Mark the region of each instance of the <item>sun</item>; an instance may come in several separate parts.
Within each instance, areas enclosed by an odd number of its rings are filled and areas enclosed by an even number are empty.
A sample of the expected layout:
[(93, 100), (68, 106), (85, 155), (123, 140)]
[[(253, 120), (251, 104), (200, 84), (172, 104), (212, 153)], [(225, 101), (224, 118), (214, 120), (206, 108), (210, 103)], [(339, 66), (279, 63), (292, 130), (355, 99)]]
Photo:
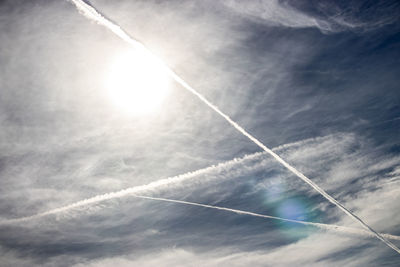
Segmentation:
[(132, 115), (143, 115), (157, 110), (161, 105), (169, 90), (170, 80), (166, 67), (160, 61), (150, 54), (142, 51), (129, 51), (116, 57), (110, 68), (109, 72), (106, 78), (106, 86), (109, 98), (113, 103), (117, 107)]

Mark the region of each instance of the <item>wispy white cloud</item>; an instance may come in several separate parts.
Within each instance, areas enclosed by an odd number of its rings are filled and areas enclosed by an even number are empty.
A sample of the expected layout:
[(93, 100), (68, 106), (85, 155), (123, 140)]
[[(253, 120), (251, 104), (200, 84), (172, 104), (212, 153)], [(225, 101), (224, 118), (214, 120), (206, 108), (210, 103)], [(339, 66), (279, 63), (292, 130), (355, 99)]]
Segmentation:
[[(214, 180), (230, 179), (230, 175), (238, 176), (239, 173), (244, 173), (265, 167), (265, 164), (256, 165), (248, 163), (263, 160), (265, 162), (269, 160), (265, 156), (266, 153), (256, 153), (239, 159), (236, 159), (203, 169), (173, 177), (156, 181), (147, 185), (134, 187), (119, 191), (96, 196), (92, 198), (87, 199), (59, 208), (34, 215), (21, 218), (0, 221), (0, 224), (10, 224), (19, 223), (71, 210), (109, 200), (123, 197), (130, 196), (146, 199), (156, 200), (196, 206), (233, 212), (235, 213), (277, 220), (286, 221), (312, 226), (326, 230), (337, 231), (343, 233), (365, 236), (373, 236), (370, 232), (360, 229), (335, 225), (294, 220), (240, 210), (186, 201), (147, 196), (139, 196), (136, 194), (150, 193), (154, 194), (163, 190), (190, 190), (202, 184), (213, 183)], [(333, 136), (329, 136), (304, 140), (290, 144), (283, 145), (274, 149), (274, 151), (288, 152), (301, 151), (302, 148), (307, 149), (309, 153), (302, 152), (291, 159), (301, 158), (305, 154), (312, 157), (316, 157), (316, 151), (321, 151), (321, 146), (329, 150), (329, 143), (338, 145), (338, 142), (342, 142), (345, 146), (353, 140), (352, 135), (343, 135)], [(394, 158), (387, 162), (376, 163), (380, 165), (370, 167), (378, 170), (392, 166), (397, 162)], [(388, 239), (400, 240), (399, 236), (381, 233), (382, 236)], [(344, 168), (338, 164), (337, 169), (334, 165), (331, 171), (332, 175)], [(228, 171), (229, 175), (225, 176), (219, 174)], [(232, 169), (235, 165), (239, 165), (237, 169)], [(236, 170), (237, 173), (233, 175), (232, 170)], [(311, 153), (310, 149), (314, 149), (315, 153)], [(218, 175), (209, 175), (216, 173)], [(347, 176), (347, 182), (349, 177)]]
[[(319, 16), (310, 14), (300, 10), (290, 5), (289, 1), (271, 0), (243, 1), (237, 0), (226, 0), (222, 2), (228, 7), (238, 13), (265, 24), (275, 26), (279, 26), (295, 28), (307, 28), (311, 27), (319, 29), (322, 33), (333, 33), (347, 30), (354, 31), (367, 31), (382, 27), (396, 21), (396, 15), (391, 13), (390, 7), (379, 6), (384, 10), (388, 11), (386, 16), (374, 16), (374, 14), (365, 14), (368, 20), (362, 19), (355, 16), (361, 7), (349, 3), (346, 7), (341, 7), (332, 1), (321, 1), (313, 7), (320, 12)], [(394, 6), (394, 10), (398, 7)], [(370, 10), (368, 12), (374, 12)]]
[(156, 58), (144, 45), (131, 37), (118, 25), (112, 22), (103, 16), (94, 8), (81, 0), (71, 0), (76, 6), (86, 17), (99, 23), (106, 27), (123, 40), (130, 44), (135, 48), (140, 50), (149, 57), (149, 60), (154, 60), (155, 62), (159, 62), (160, 66), (164, 66), (166, 72), (168, 72), (169, 76), (184, 88), (200, 99), (205, 104), (223, 118), (244, 136), (265, 151), (286, 168), (305, 182), (318, 192), (326, 199), (335, 205), (351, 218), (361, 224), (366, 229), (375, 235), (379, 239), (400, 254), (400, 249), (383, 237), (371, 227), (352, 212), (345, 207), (328, 193), (305, 175), (274, 152), (227, 115), (190, 85), (176, 73), (165, 65), (161, 60)]
[(13, 219), (3, 219), (0, 224), (10, 224), (23, 222), (29, 220), (35, 219), (50, 215), (68, 211), (77, 208), (112, 199), (119, 198), (133, 194), (151, 192), (155, 190), (159, 190), (170, 187), (170, 186), (177, 187), (191, 179), (197, 179), (201, 178), (201, 183), (210, 182), (210, 179), (219, 179), (219, 176), (212, 176), (208, 179), (201, 176), (206, 175), (212, 172), (217, 171), (217, 172), (230, 167), (240, 162), (242, 163), (249, 160), (255, 159), (263, 155), (263, 153), (256, 153), (244, 157), (240, 159), (236, 159), (213, 166), (176, 176), (163, 179), (145, 185), (128, 188), (119, 191), (107, 193), (73, 203), (65, 206), (29, 216)]
[(271, 25), (299, 28), (314, 27), (321, 29), (323, 31), (333, 31), (333, 28), (326, 22), (310, 16), (297, 10), (282, 2), (277, 0), (265, 1), (264, 0), (250, 1), (226, 0), (222, 2), (228, 7), (237, 12)]
[[(331, 252), (336, 252), (340, 253), (342, 248), (347, 246), (349, 239), (343, 238), (335, 238), (327, 233), (318, 237), (311, 237), (303, 240), (297, 243), (266, 252), (264, 251), (240, 252), (227, 249), (223, 249), (210, 252), (198, 252), (188, 249), (172, 247), (150, 255), (145, 255), (138, 257), (127, 255), (121, 257), (107, 258), (94, 260), (83, 264), (77, 264), (73, 267), (91, 266), (89, 267), (103, 267), (116, 264), (119, 266), (138, 266), (153, 267), (162, 265), (171, 266), (204, 266), (208, 267), (227, 266), (233, 266), (237, 267), (248, 266), (295, 266), (299, 265), (308, 266), (335, 266), (339, 265), (346, 266), (374, 266), (373, 261), (373, 254), (382, 252), (381, 248), (369, 249), (360, 255), (356, 255), (346, 259), (333, 259), (329, 257)], [(318, 247), (314, 246), (318, 243)]]
[[(142, 256), (128, 254), (109, 258), (88, 261), (84, 259), (78, 261), (90, 266), (106, 266), (112, 262), (130, 265), (152, 266), (164, 262), (184, 266), (190, 259), (204, 266), (226, 265), (241, 266), (249, 265), (262, 266), (266, 262), (276, 265), (302, 264), (307, 265), (335, 265), (339, 263), (356, 266), (362, 264), (368, 266), (368, 262), (388, 252), (386, 248), (380, 246), (375, 240), (355, 238), (360, 234), (349, 232), (315, 231), (298, 241), (271, 249), (263, 250), (255, 249), (251, 252), (239, 252), (240, 244), (232, 244), (233, 248), (223, 245), (217, 246), (217, 252), (213, 254), (210, 247), (202, 247), (202, 252), (185, 247), (169, 250), (176, 242), (176, 236), (155, 235), (164, 252), (149, 250), (144, 252)], [(390, 157), (380, 156), (375, 153), (365, 153), (366, 142), (353, 134), (339, 134), (305, 140), (278, 147), (274, 150), (288, 157), (294, 165), (301, 161), (305, 169), (313, 169), (318, 173), (328, 171), (330, 176), (341, 171), (341, 163), (345, 164), (348, 160), (359, 160), (359, 168), (361, 176), (354, 174), (340, 183), (356, 192), (339, 195), (341, 201), (367, 219), (381, 231), (396, 233), (396, 227), (400, 218), (391, 212), (398, 209), (397, 199), (400, 193), (396, 188), (384, 182), (394, 179), (398, 176), (392, 169), (398, 163)], [(277, 165), (263, 152), (248, 156), (202, 170), (193, 174), (174, 179), (143, 191), (147, 195), (167, 195), (167, 198), (182, 199), (186, 202), (198, 199), (202, 203), (216, 203), (215, 199), (229, 199), (233, 191), (247, 184), (252, 186), (246, 194), (254, 194), (262, 190), (268, 193), (268, 184), (273, 177), (261, 178), (250, 181), (244, 178), (253, 176), (263, 170), (268, 171)], [(62, 229), (66, 224), (68, 229), (77, 221), (90, 224), (90, 214), (106, 216), (104, 220), (96, 222), (90, 227), (113, 226), (118, 228), (137, 217), (142, 223), (148, 216), (153, 221), (165, 222), (165, 216), (172, 217), (177, 216), (174, 225), (184, 219), (174, 212), (181, 210), (179, 206), (166, 206), (133, 200), (128, 192), (118, 192), (124, 196), (120, 201), (107, 203), (108, 208), (96, 207), (102, 197), (113, 199), (120, 197), (117, 193), (103, 196), (88, 202), (95, 210), (88, 210), (82, 205), (83, 213), (79, 210), (66, 216), (72, 216), (73, 220), (66, 219), (55, 221), (51, 218), (40, 223), (22, 224), (18, 227), (36, 227), (53, 228)], [(349, 218), (331, 209), (327, 211), (337, 218), (328, 220), (338, 225), (357, 227)], [(347, 255), (345, 260), (331, 258), (333, 254), (349, 251), (360, 245), (370, 244), (365, 250), (352, 256)], [(301, 188), (301, 183), (285, 172), (282, 177), (291, 191), (295, 188)], [(132, 234), (126, 237), (129, 242), (144, 242), (151, 236), (142, 236), (132, 228)], [(373, 167), (377, 172), (364, 176), (361, 171), (370, 164), (372, 159), (377, 164)], [(358, 178), (365, 182), (364, 189), (358, 192), (357, 187), (351, 186)], [(247, 210), (253, 210), (258, 203), (249, 201)], [(330, 182), (329, 176), (319, 180), (324, 186)], [(324, 211), (324, 203), (314, 203), (317, 209)], [(234, 210), (243, 210), (243, 205), (236, 209), (234, 204), (229, 205)], [(122, 217), (114, 215), (117, 210), (121, 211)], [(259, 184), (266, 183), (266, 188), (262, 189)], [(239, 227), (245, 232), (246, 224)], [(311, 194), (315, 196), (315, 192), (308, 190)], [(183, 235), (183, 239), (192, 237)], [(366, 258), (360, 259), (361, 253)], [(382, 173), (386, 175), (377, 179)], [(184, 220), (182, 224), (191, 223)], [(378, 191), (375, 186), (381, 186)], [(274, 242), (271, 237), (268, 242)], [(357, 143), (359, 148), (354, 150)], [(126, 210), (127, 206), (134, 207)], [(144, 213), (140, 209), (147, 209)], [(149, 224), (148, 228), (155, 227)], [(230, 225), (223, 228), (234, 227)], [(118, 206), (116, 209), (109, 207)], [(319, 165), (319, 170), (315, 165)]]
[[(19, 1), (7, 1), (17, 3), (11, 13), (2, 12), (2, 47), (1, 51), (4, 95), (1, 101), (0, 165), (2, 218), (14, 218), (48, 210), (99, 194), (148, 183), (159, 178), (169, 177), (254, 151), (258, 149), (235, 132), (183, 90), (176, 91), (188, 96), (174, 98), (160, 116), (144, 127), (136, 121), (122, 119), (100, 99), (97, 82), (101, 83), (102, 62), (107, 65), (107, 54), (118, 53), (125, 44), (93, 23), (87, 23), (69, 3), (57, 1), (50, 5), (24, 3), (22, 13)], [(274, 145), (349, 128), (341, 124), (343, 116), (352, 120), (361, 106), (350, 103), (365, 102), (365, 96), (374, 96), (374, 104), (383, 94), (379, 88), (389, 87), (385, 81), (377, 88), (374, 83), (361, 81), (348, 85), (358, 58), (350, 52), (337, 57), (355, 42), (345, 42), (351, 33), (321, 37), (316, 30), (284, 30), (287, 26), (242, 13), (238, 16), (225, 6), (222, 11), (207, 5), (222, 5), (214, 1), (121, 1), (117, 3), (92, 0), (141, 40), (170, 56), (168, 62), (181, 64), (180, 73), (221, 107), (267, 143)], [(349, 239), (339, 235), (319, 235), (310, 243), (301, 243), (288, 254), (276, 254), (276, 259), (258, 256), (283, 248), (287, 238), (270, 221), (193, 207), (147, 201), (124, 197), (88, 205), (15, 226), (1, 226), (4, 251), (21, 251), (14, 266), (22, 266), (23, 259), (35, 258), (25, 266), (38, 264), (36, 260), (46, 254), (65, 254), (67, 261), (57, 258), (57, 266), (74, 258), (82, 262), (106, 253), (99, 252), (84, 254), (90, 244), (78, 251), (74, 245), (91, 240), (95, 246), (108, 246), (107, 255), (136, 254), (128, 262), (142, 263), (158, 256), (168, 262), (163, 253), (156, 254), (153, 250), (165, 249), (178, 265), (190, 259), (197, 263), (203, 257), (234, 266), (235, 260), (218, 261), (230, 254), (242, 265), (261, 265), (265, 262), (316, 265), (355, 265), (356, 261), (347, 251), (373, 261), (392, 252), (369, 239), (355, 238)], [(398, 200), (399, 163), (389, 154), (385, 155), (363, 149), (368, 145), (356, 135), (345, 134), (311, 140), (274, 151), (300, 170), (381, 232), (398, 234), (399, 210)], [(207, 179), (191, 179), (147, 192), (153, 195), (255, 211), (264, 214), (275, 214), (274, 206), (267, 206), (265, 202), (272, 185), (283, 183), (281, 198), (290, 198), (297, 192), (310, 202), (306, 203), (316, 217), (304, 218), (313, 221), (357, 226), (289, 174), (263, 155), (254, 160), (238, 163), (236, 167), (210, 171), (201, 175)], [(340, 81), (344, 81), (343, 94), (330, 95), (334, 90), (314, 89), (325, 87), (324, 79), (330, 77), (332, 66), (342, 69), (342, 73), (335, 73)], [(369, 71), (360, 71), (361, 77), (383, 77), (381, 81), (392, 80), (385, 74), (392, 70), (376, 67), (391, 60), (373, 57), (374, 66), (370, 70), (384, 75), (368, 75)], [(152, 243), (152, 237), (137, 238), (148, 228), (157, 228), (157, 243)], [(296, 114), (288, 126), (282, 118), (305, 107), (310, 102), (313, 108)], [(246, 231), (255, 220), (255, 227), (262, 225), (262, 239)], [(205, 236), (213, 229), (222, 234), (211, 236), (204, 246), (193, 235)], [(315, 73), (303, 77), (297, 70), (321, 68), (320, 61), (325, 74)], [(202, 252), (232, 246), (234, 251), (212, 255)], [(364, 27), (345, 13), (341, 13), (350, 24), (341, 28), (354, 29), (351, 25)], [(158, 123), (169, 116), (175, 122), (160, 129)], [(303, 14), (300, 10), (288, 5), (299, 2), (281, 1), (280, 5)], [(177, 244), (187, 257), (167, 249)], [(109, 246), (104, 243), (110, 236), (120, 243)], [(237, 243), (227, 229), (239, 230)], [(2, 262), (11, 263), (3, 259), (14, 257), (1, 250)], [(377, 251), (356, 247), (358, 243), (367, 244)], [(318, 256), (328, 257), (337, 251), (335, 259), (321, 260)], [(178, 111), (171, 114), (171, 106), (180, 103)], [(387, 101), (380, 114), (393, 107)], [(307, 227), (307, 234), (317, 235), (318, 231)], [(335, 12), (326, 14), (335, 25)], [(385, 138), (370, 131), (363, 131), (370, 136)], [(382, 44), (367, 39), (368, 46)], [(302, 77), (310, 80), (301, 89)], [(209, 216), (196, 216), (200, 214), (215, 214), (216, 220)], [(180, 229), (179, 234), (173, 231), (172, 223)], [(237, 255), (240, 250), (256, 252)], [(140, 244), (140, 249), (132, 248), (130, 244)], [(248, 17), (264, 24), (255, 25)], [(338, 259), (345, 253), (346, 262)], [(194, 250), (182, 244), (193, 244)], [(320, 55), (329, 57), (321, 62)], [(103, 112), (94, 112), (97, 106)], [(226, 224), (224, 218), (233, 218)], [(360, 43), (366, 40), (357, 36)], [(334, 244), (325, 244), (324, 239)]]

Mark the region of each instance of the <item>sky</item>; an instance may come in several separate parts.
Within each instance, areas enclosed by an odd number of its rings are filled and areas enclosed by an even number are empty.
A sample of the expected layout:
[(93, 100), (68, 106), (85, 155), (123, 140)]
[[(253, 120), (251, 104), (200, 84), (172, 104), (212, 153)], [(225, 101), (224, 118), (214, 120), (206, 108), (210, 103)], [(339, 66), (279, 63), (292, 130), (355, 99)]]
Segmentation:
[[(105, 27), (84, 16), (69, 0), (4, 0), (0, 5), (0, 266), (344, 266), (399, 266), (400, 255), (376, 238), (363, 234), (265, 218), (223, 210), (161, 200), (176, 200), (221, 207), (288, 219), (362, 229), (357, 223), (235, 129), (223, 118), (171, 78), (164, 77), (149, 58), (131, 60), (132, 46)], [(128, 1), (90, 0), (90, 4), (140, 42), (194, 88), (255, 137), (308, 177), (379, 233), (400, 236), (400, 94), (399, 85), (400, 63), (400, 4), (395, 1), (346, 1), (208, 0)], [(165, 88), (165, 94), (158, 90), (149, 95), (125, 93), (135, 87), (147, 92), (152, 88)], [(153, 106), (150, 112), (131, 108)], [(392, 243), (400, 247), (400, 241), (395, 239)]]

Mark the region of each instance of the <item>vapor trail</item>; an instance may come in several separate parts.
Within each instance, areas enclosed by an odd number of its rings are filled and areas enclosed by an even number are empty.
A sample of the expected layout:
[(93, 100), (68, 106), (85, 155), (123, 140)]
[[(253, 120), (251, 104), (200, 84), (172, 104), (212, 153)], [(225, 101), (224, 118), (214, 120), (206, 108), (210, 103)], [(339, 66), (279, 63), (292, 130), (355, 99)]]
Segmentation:
[[(246, 160), (252, 160), (265, 153), (258, 152), (253, 154), (245, 156), (241, 158), (232, 160), (184, 174), (159, 180), (145, 185), (133, 187), (118, 191), (95, 196), (91, 198), (86, 199), (55, 209), (33, 215), (14, 219), (2, 220), (0, 221), (0, 225), (14, 224), (21, 223), (31, 220), (36, 219), (70, 210), (92, 204), (123, 197), (128, 196), (146, 199), (171, 202), (220, 210), (232, 212), (239, 214), (247, 215), (295, 223), (317, 227), (321, 229), (337, 231), (339, 232), (353, 234), (364, 236), (374, 237), (374, 234), (366, 230), (340, 226), (287, 219), (273, 216), (259, 214), (251, 212), (223, 207), (209, 205), (185, 201), (154, 197), (137, 195), (139, 193), (145, 193), (154, 192), (153, 190), (178, 184), (187, 181), (200, 175), (208, 173), (217, 170), (222, 169)], [(400, 240), (400, 236), (380, 233), (380, 235), (393, 240)]]
[(146, 193), (152, 192), (152, 190), (166, 188), (169, 186), (176, 185), (194, 178), (200, 175), (206, 174), (212, 171), (223, 169), (244, 161), (254, 159), (264, 154), (264, 153), (257, 152), (253, 154), (238, 158), (205, 168), (175, 176), (158, 180), (145, 185), (137, 186), (118, 191), (95, 196), (65, 206), (29, 216), (12, 219), (6, 219), (0, 220), (0, 225), (9, 224), (20, 223), (31, 220), (36, 219), (50, 215), (59, 213), (92, 204), (104, 201), (123, 197), (128, 195)]
[(69, 0), (75, 5), (80, 12), (88, 18), (106, 27), (123, 40), (130, 44), (135, 48), (140, 50), (164, 66), (169, 74), (176, 82), (199, 98), (203, 102), (217, 113), (241, 133), (269, 154), (290, 171), (308, 184), (329, 201), (339, 208), (350, 217), (362, 225), (366, 229), (375, 235), (379, 239), (395, 251), (400, 254), (400, 249), (398, 248), (392, 243), (383, 237), (360, 218), (350, 211), (311, 180), (284, 160), (238, 124), (232, 120), (229, 116), (224, 113), (216, 106), (209, 101), (202, 95), (199, 93), (180, 77), (171, 69), (153, 55), (143, 44), (131, 37), (119, 26), (103, 16), (93, 7), (81, 0)]
[[(179, 200), (156, 197), (145, 196), (139, 195), (132, 195), (133, 197), (158, 201), (170, 202), (175, 203), (187, 205), (196, 206), (213, 209), (231, 212), (243, 215), (247, 215), (264, 218), (294, 223), (301, 224), (309, 226), (313, 226), (325, 230), (330, 230), (338, 232), (353, 234), (363, 236), (371, 237), (375, 237), (375, 235), (369, 231), (362, 229), (340, 226), (336, 225), (319, 223), (304, 221), (290, 219), (273, 216), (265, 215), (252, 212), (235, 209), (217, 206), (185, 201)], [(393, 235), (389, 234), (380, 233), (380, 235), (388, 239), (396, 240), (400, 240), (400, 236)]]

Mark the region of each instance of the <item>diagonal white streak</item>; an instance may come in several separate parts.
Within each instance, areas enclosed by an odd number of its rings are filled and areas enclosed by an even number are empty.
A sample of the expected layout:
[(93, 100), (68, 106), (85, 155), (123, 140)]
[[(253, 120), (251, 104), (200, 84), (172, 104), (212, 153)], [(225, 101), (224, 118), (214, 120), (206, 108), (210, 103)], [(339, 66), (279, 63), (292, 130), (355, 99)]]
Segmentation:
[(12, 219), (6, 219), (0, 220), (0, 225), (17, 223), (21, 223), (46, 216), (63, 212), (104, 201), (123, 197), (134, 194), (139, 194), (151, 192), (156, 189), (160, 190), (169, 186), (176, 186), (184, 182), (186, 182), (199, 176), (207, 174), (211, 172), (229, 167), (243, 161), (257, 158), (259, 156), (263, 155), (263, 153), (258, 152), (253, 154), (245, 156), (241, 158), (236, 158), (232, 160), (224, 162), (191, 172), (189, 172), (179, 175), (158, 180), (145, 185), (137, 186), (118, 191), (99, 195), (76, 202), (65, 206), (29, 216)]
[[(288, 163), (266, 146), (260, 141), (249, 133), (243, 128), (224, 113), (216, 106), (209, 101), (202, 95), (199, 93), (180, 77), (171, 69), (158, 59), (157, 61), (164, 65), (169, 74), (176, 82), (199, 98), (204, 103), (222, 117), (242, 134), (248, 138), (254, 143), (269, 154), (290, 171), (309, 185), (329, 201), (335, 205), (350, 217), (356, 221), (373, 234), (379, 239), (395, 251), (400, 254), (400, 249), (395, 246), (394, 244), (387, 240), (357, 216), (345, 207), (302, 173)], [(93, 7), (81, 0), (70, 0), (78, 9), (81, 12), (88, 18), (106, 27), (123, 40), (132, 45), (134, 48), (139, 49), (153, 58), (156, 59), (154, 55), (141, 43), (128, 35), (123, 29), (103, 16)]]
[[(375, 235), (369, 231), (362, 229), (360, 229), (329, 224), (318, 223), (305, 221), (296, 220), (267, 215), (241, 210), (212, 205), (203, 204), (194, 202), (163, 198), (138, 195), (131, 195), (134, 197), (151, 200), (169, 202), (200, 207), (213, 209), (231, 212), (238, 214), (259, 217), (267, 219), (271, 219), (276, 220), (312, 226), (325, 230), (330, 230), (338, 232), (347, 233), (363, 236), (371, 237), (375, 237)], [(389, 234), (379, 233), (387, 239), (400, 240), (400, 236), (393, 235)]]
[[(171, 202), (221, 210), (232, 212), (239, 214), (254, 216), (258, 217), (302, 224), (317, 227), (321, 229), (353, 234), (364, 236), (375, 236), (374, 234), (366, 230), (340, 226), (287, 219), (274, 216), (264, 215), (246, 211), (228, 208), (178, 200), (136, 195), (138, 194), (151, 192), (157, 189), (161, 189), (172, 185), (176, 186), (178, 184), (189, 181), (189, 180), (212, 171), (220, 170), (247, 160), (251, 160), (263, 155), (264, 153), (257, 152), (253, 154), (244, 156), (243, 158), (235, 159), (205, 168), (168, 178), (162, 179), (145, 185), (133, 187), (118, 191), (95, 196), (91, 198), (86, 199), (55, 209), (33, 215), (14, 219), (2, 220), (0, 221), (0, 225), (5, 225), (23, 223), (27, 221), (41, 218), (46, 216), (68, 211), (85, 206), (113, 199), (121, 198), (126, 196), (163, 201)], [(380, 233), (380, 235), (393, 240), (400, 240), (400, 236)]]

